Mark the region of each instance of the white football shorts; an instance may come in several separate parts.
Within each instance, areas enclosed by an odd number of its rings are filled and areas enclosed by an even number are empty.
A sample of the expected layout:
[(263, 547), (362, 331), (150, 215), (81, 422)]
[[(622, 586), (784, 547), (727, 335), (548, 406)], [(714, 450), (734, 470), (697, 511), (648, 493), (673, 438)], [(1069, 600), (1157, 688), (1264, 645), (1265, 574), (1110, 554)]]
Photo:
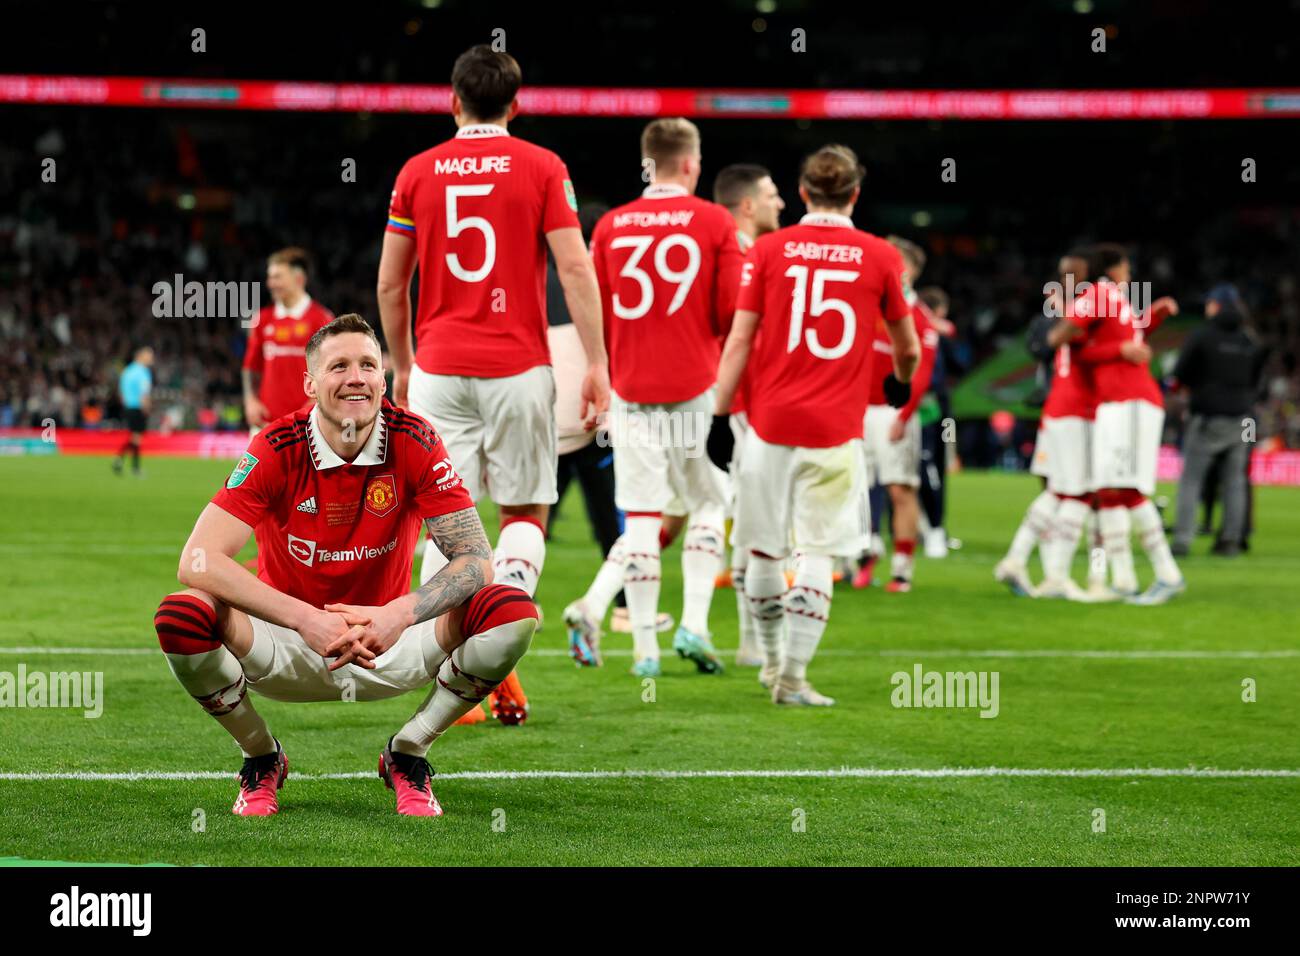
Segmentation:
[(1136, 489), (1147, 496), (1155, 491), (1158, 454), (1162, 436), (1165, 413), (1162, 408), (1142, 400), (1100, 403), (1097, 408), (1092, 433), (1092, 480), (1095, 488)]
[(540, 365), (519, 374), (500, 378), (484, 378), (430, 374), (417, 366), (412, 367), (407, 395), (411, 410), (429, 421), (442, 439), (458, 473), (476, 503), (486, 494), (499, 505), (554, 504), (557, 500), (557, 437), (554, 376), (550, 366)]
[(805, 448), (767, 443), (750, 427), (743, 438), (744, 445), (734, 477), (736, 491), (733, 536), (733, 547), (758, 551), (773, 557), (784, 557), (794, 549), (814, 555), (857, 556), (868, 548), (871, 540), (868, 488), (868, 472), (863, 441), (858, 439), (830, 448)]
[(1092, 456), (1091, 443), (1093, 427), (1089, 419), (1073, 416), (1061, 417), (1045, 417), (1041, 419), (1030, 472), (1047, 479), (1047, 490), (1059, 495), (1082, 496), (1096, 489), (1092, 481)]
[(297, 631), (248, 615), (252, 625), (255, 652), (241, 661), (241, 666), (249, 667), (251, 658), (264, 658), (268, 643), (273, 654), (270, 667), (260, 675), (244, 671), (250, 689), (270, 699), (295, 702), (337, 701), (344, 700), (367, 701), (393, 697), (428, 685), (434, 678), (445, 655), (438, 647), (434, 635), (435, 620), (425, 621), (406, 629), (393, 647), (375, 659), (375, 669), (366, 669), (350, 663), (332, 672), (328, 668), (329, 662), (310, 647)]
[(606, 420), (609, 442), (613, 445), (616, 505), (625, 512), (656, 512), (684, 516), (706, 506), (723, 507), (725, 503), (724, 473), (715, 467), (707, 456), (706, 443), (712, 420), (713, 394), (710, 390), (683, 402), (647, 404), (628, 402), (612, 392), (609, 414)]
[(918, 418), (914, 415), (907, 421), (902, 438), (897, 442), (889, 441), (889, 432), (900, 411), (888, 405), (869, 405), (864, 418), (864, 437), (868, 462), (874, 483), (885, 485), (902, 485), (920, 487), (921, 430)]

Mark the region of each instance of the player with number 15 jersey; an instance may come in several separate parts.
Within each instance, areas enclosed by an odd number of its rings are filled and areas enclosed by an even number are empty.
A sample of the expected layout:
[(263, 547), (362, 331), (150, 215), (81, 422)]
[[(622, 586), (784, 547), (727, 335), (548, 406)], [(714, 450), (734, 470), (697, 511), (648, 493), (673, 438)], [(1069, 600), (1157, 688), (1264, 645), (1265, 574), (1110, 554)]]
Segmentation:
[[(745, 262), (734, 321), (721, 360), (709, 453), (720, 465), (732, 459), (728, 415), (739, 378), (747, 370), (749, 430), (737, 459), (734, 546), (750, 551), (744, 580), (765, 662), (760, 677), (778, 705), (829, 706), (835, 702), (810, 686), (805, 672), (827, 623), (831, 598), (833, 556), (857, 554), (870, 539), (862, 424), (870, 392), (873, 330), (882, 318), (893, 347), (896, 388), (911, 379), (921, 352), (901, 283), (902, 263), (898, 251), (884, 240), (856, 229), (850, 219), (864, 173), (852, 149), (828, 145), (804, 160), (798, 192), (810, 211), (796, 224), (758, 239)], [(781, 562), (793, 547), (801, 552), (793, 584), (787, 588)]]

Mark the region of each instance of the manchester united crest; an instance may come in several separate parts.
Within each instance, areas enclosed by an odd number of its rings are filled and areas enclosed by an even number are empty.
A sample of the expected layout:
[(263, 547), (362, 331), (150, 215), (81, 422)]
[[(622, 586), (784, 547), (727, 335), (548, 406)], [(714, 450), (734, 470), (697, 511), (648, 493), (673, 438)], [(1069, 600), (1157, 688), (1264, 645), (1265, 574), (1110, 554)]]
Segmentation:
[(396, 507), (398, 503), (393, 474), (375, 476), (368, 483), (364, 498), (366, 510), (377, 517), (384, 517)]

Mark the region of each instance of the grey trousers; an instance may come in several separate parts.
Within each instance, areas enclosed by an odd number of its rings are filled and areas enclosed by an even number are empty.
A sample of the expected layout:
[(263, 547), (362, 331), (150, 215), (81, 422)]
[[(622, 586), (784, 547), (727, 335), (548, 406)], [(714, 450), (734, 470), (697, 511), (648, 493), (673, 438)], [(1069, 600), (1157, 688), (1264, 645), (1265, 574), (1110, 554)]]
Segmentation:
[(1223, 453), (1225, 459), (1221, 470), (1223, 521), (1220, 539), (1229, 542), (1239, 542), (1243, 536), (1247, 496), (1245, 475), (1246, 459), (1253, 445), (1243, 440), (1242, 418), (1248, 417), (1192, 415), (1188, 418), (1183, 445), (1183, 467), (1178, 490), (1174, 544), (1190, 546), (1194, 535), (1196, 516), (1206, 475), (1214, 458)]

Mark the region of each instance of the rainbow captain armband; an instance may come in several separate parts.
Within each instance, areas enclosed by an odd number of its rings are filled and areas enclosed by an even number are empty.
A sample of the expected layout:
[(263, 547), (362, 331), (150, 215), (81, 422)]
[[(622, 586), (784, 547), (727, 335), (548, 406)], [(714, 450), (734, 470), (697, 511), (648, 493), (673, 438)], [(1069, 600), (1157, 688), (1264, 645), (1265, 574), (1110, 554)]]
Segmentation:
[(390, 215), (388, 218), (387, 225), (389, 229), (408, 234), (415, 235), (415, 222), (411, 219)]

